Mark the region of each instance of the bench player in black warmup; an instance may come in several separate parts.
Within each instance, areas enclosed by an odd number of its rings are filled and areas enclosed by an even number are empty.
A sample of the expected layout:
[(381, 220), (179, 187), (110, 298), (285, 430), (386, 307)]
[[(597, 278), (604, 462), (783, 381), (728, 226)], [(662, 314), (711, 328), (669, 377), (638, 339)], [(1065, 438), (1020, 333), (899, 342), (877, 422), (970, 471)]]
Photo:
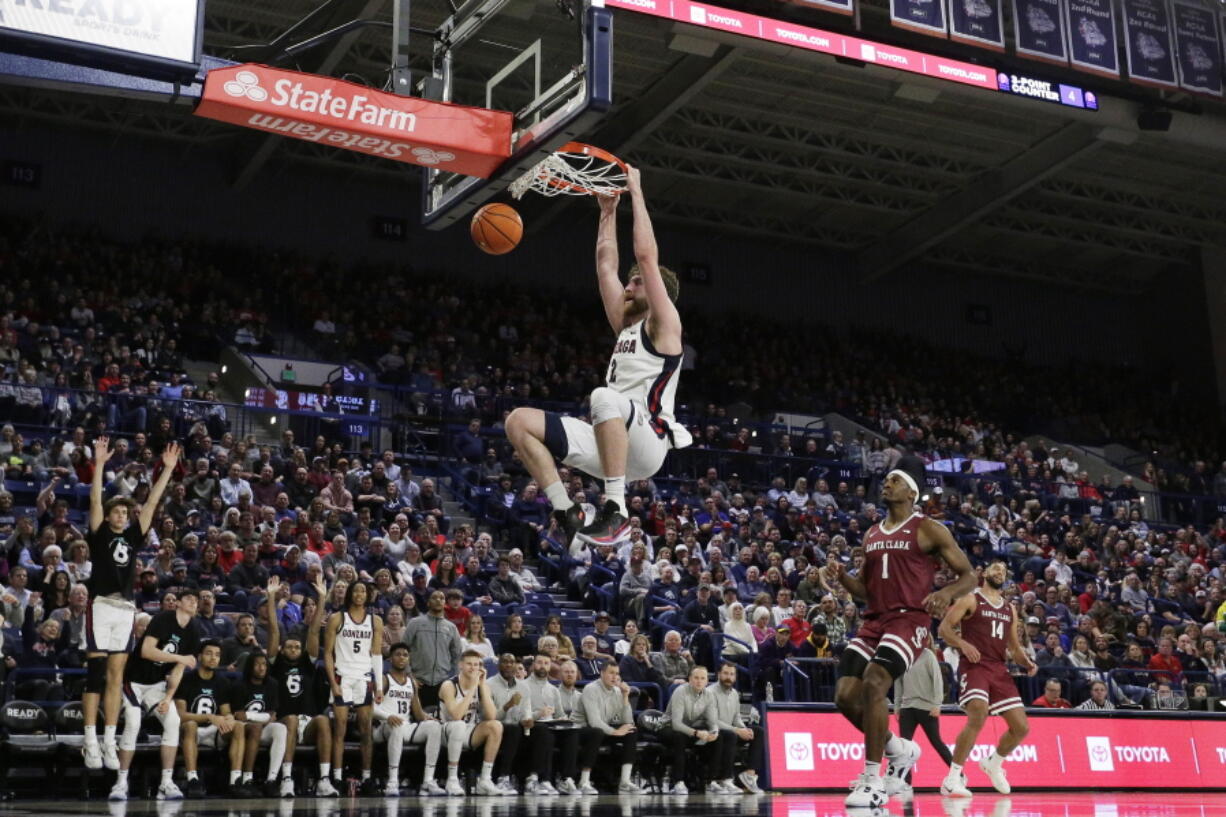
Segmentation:
[(187, 780), (187, 796), (193, 798), (205, 797), (205, 790), (198, 774), (198, 753), (200, 745), (208, 745), (219, 749), (227, 739), (229, 744), (230, 777), (228, 795), (235, 797), (259, 797), (261, 792), (242, 785), (240, 780), (244, 748), (244, 730), (232, 713), (233, 688), (230, 682), (215, 673), (221, 661), (221, 644), (214, 639), (202, 642), (196, 671), (187, 674), (174, 695), (182, 727), (182, 747)]
[(197, 590), (185, 589), (180, 592), (176, 610), (159, 612), (152, 618), (126, 665), (124, 691), (125, 722), (119, 745), (120, 771), (108, 798), (114, 802), (128, 799), (128, 771), (131, 765), (142, 720), (147, 711), (154, 713), (162, 723), (161, 758), (161, 779), (157, 794), (158, 800), (178, 800), (184, 797), (172, 778), (180, 738), (180, 723), (178, 711), (173, 699), (185, 672), (195, 668), (199, 642), (195, 621), (198, 605)]
[[(244, 730), (244, 753), (241, 783), (244, 787), (253, 788), (254, 766), (260, 746), (267, 744), (270, 748), (268, 771), (263, 788), (264, 795), (270, 797), (285, 795), (284, 788), (279, 793), (277, 781), (286, 752), (287, 726), (276, 719), (279, 708), (279, 683), (269, 677), (268, 655), (261, 651), (250, 654), (245, 663), (242, 681), (236, 685), (231, 699), (232, 711)], [(292, 781), (289, 788), (292, 797)]]
[(317, 576), (313, 586), (317, 600), (312, 618), (306, 625), (306, 643), (293, 636), (281, 641), (275, 603), (272, 602), (280, 588), (280, 577), (272, 576), (267, 584), (270, 602), (266, 605), (269, 655), (274, 657), (269, 671), (279, 684), (280, 707), (278, 713), (287, 730), (287, 742), (285, 760), (282, 765), (281, 797), (293, 797), (292, 762), (297, 744), (310, 742), (316, 746), (319, 763), (319, 776), (314, 795), (322, 797), (336, 797), (339, 793), (330, 781), (331, 759), (331, 726), (326, 715), (320, 714), (316, 689), (316, 661), (319, 657), (321, 628), (323, 623), (327, 593), (322, 576)]
[[(881, 497), (888, 510), (886, 518), (869, 529), (863, 540), (865, 562), (858, 576), (851, 576), (837, 560), (829, 562), (824, 573), (829, 584), (837, 579), (852, 596), (867, 602), (863, 624), (842, 655), (835, 701), (845, 717), (865, 734), (865, 767), (845, 801), (847, 808), (883, 807), (891, 795), (907, 792), (906, 775), (920, 755), (919, 745), (891, 734), (886, 696), (895, 679), (905, 673), (927, 642), (933, 617), (940, 618), (952, 602), (970, 592), (976, 584), (975, 571), (947, 528), (914, 510), (924, 475), (922, 460), (906, 456), (882, 483)], [(942, 560), (959, 576), (953, 583), (933, 592), (937, 561)], [(883, 753), (889, 761), (884, 781), (880, 770)]]
[[(91, 601), (86, 620), (86, 682), (83, 697), (84, 738), (83, 751), (85, 766), (90, 769), (106, 768), (117, 771), (120, 767), (116, 742), (116, 733), (120, 710), (125, 667), (130, 647), (136, 610), (134, 600), (136, 558), (153, 523), (154, 516), (180, 455), (180, 445), (170, 442), (162, 453), (162, 470), (136, 520), (131, 519), (136, 505), (130, 498), (117, 497), (103, 503), (103, 484), (105, 467), (112, 455), (107, 436), (101, 436), (94, 441), (94, 475), (91, 483), (88, 543), (93, 572), (89, 581)], [(96, 727), (100, 700), (103, 706), (105, 728), (103, 745), (99, 746)]]

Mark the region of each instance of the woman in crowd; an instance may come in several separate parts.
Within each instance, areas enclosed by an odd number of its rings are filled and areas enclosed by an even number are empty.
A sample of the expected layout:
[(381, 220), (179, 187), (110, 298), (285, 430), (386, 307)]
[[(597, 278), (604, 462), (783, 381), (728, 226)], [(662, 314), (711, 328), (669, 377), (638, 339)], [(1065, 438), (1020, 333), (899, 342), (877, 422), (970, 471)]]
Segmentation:
[(771, 611), (769, 606), (758, 606), (754, 608), (753, 623), (751, 630), (753, 636), (754, 642), (760, 645), (768, 639), (773, 638), (775, 630), (771, 625), (772, 619)]
[(730, 638), (724, 638), (722, 654), (726, 657), (738, 656), (757, 651), (759, 642), (751, 626), (745, 617), (744, 606), (739, 602), (734, 602), (729, 608), (729, 618), (723, 629), (724, 634)]
[(410, 540), (406, 540), (404, 555), (402, 559), (397, 565), (397, 570), (401, 578), (401, 582), (407, 587), (411, 582), (411, 578), (415, 570), (419, 568), (426, 570), (428, 580), (434, 576), (429, 567), (423, 560), (420, 546)]
[(551, 615), (546, 619), (545, 630), (545, 635), (554, 637), (558, 646), (558, 653), (564, 658), (573, 659), (577, 657), (573, 641), (563, 632), (562, 621), (559, 615)]
[(469, 618), (467, 635), (461, 639), (462, 651), (474, 650), (480, 653), (484, 659), (490, 659), (495, 657), (494, 648), (486, 633), (483, 618), (479, 615), (474, 614)]
[(404, 641), (405, 623), (404, 613), (401, 607), (396, 604), (387, 608), (384, 617), (382, 651), (385, 658), (389, 657), (391, 646)]
[(87, 583), (92, 574), (92, 563), (89, 558), (89, 552), (88, 543), (83, 539), (78, 538), (71, 541), (65, 563), (65, 568), (74, 583)]
[[(619, 662), (621, 680), (626, 683), (649, 683), (656, 684), (662, 692), (669, 687), (668, 681), (652, 663), (650, 657), (650, 642), (646, 635), (638, 634), (630, 643), (629, 651)], [(647, 708), (660, 704), (659, 695), (648, 693), (648, 700), (639, 699), (640, 708)]]
[(536, 640), (525, 633), (522, 616), (513, 612), (507, 619), (504, 632), (497, 645), (497, 653), (501, 655), (509, 653), (521, 660), (527, 656), (535, 654)]
[(455, 587), (459, 578), (454, 555), (447, 552), (438, 560), (437, 572), (429, 582), (430, 587), (444, 592)]

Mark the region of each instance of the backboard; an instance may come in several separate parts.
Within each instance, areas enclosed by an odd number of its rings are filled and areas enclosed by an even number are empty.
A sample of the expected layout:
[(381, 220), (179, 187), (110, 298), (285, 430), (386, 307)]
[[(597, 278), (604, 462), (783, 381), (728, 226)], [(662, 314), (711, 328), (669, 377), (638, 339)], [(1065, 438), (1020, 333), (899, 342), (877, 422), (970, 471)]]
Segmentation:
[(426, 98), (513, 112), (511, 156), (488, 180), (430, 169), (423, 170), (423, 222), (429, 229), (441, 229), (464, 218), (538, 163), (545, 155), (586, 133), (610, 109), (612, 94), (612, 16), (600, 0), (468, 0), (437, 29), (432, 62), (432, 76), (422, 81), (419, 94)]

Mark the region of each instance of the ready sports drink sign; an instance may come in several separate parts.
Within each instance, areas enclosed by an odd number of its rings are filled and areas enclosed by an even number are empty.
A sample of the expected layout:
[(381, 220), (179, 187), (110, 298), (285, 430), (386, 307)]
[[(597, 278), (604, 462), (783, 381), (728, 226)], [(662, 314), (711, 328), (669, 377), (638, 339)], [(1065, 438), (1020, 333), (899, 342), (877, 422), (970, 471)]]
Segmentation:
[[(1029, 737), (1007, 759), (1007, 776), (1014, 789), (1053, 787), (1053, 778), (1066, 788), (1226, 788), (1226, 722), (1217, 719), (1131, 718), (1069, 714), (1031, 716)], [(862, 771), (864, 760), (863, 736), (835, 711), (768, 710), (766, 717), (770, 787), (776, 789), (843, 789)], [(972, 749), (968, 771), (972, 788), (988, 785), (976, 762), (991, 755), (1006, 724), (999, 718), (990, 718)], [(938, 788), (948, 769), (931, 748), (922, 732), (915, 736), (924, 752), (915, 770), (913, 782), (916, 787)], [(966, 720), (962, 714), (943, 714), (940, 719), (941, 736), (951, 749)], [(891, 718), (891, 729), (896, 729), (897, 721)]]
[(247, 64), (208, 72), (204, 93), (196, 111), (197, 115), (284, 136), (397, 161), (432, 167), (472, 176), (488, 177), (510, 156), (512, 113), (394, 95), (337, 79), (253, 64)]
[(0, 34), (5, 29), (25, 35), (48, 37), (109, 49), (115, 49), (185, 63), (196, 63), (200, 5), (204, 0), (0, 0)]

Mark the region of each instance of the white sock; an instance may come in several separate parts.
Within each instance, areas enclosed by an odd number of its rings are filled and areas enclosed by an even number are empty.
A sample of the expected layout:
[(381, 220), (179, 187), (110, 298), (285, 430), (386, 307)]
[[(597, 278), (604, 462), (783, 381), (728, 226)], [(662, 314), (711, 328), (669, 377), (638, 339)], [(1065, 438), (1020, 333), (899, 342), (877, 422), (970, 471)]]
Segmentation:
[(604, 493), (607, 501), (612, 501), (617, 504), (619, 512), (624, 516), (628, 515), (625, 499), (625, 476), (619, 477), (607, 477), (604, 481)]
[(482, 781), (492, 782), (492, 773), (494, 765), (492, 762), (483, 762), (480, 777)]
[(951, 763), (949, 770), (949, 775), (955, 777), (959, 776), (962, 772), (963, 768), (962, 764), (955, 763)]
[(627, 763), (621, 765), (621, 783), (630, 783), (633, 764)]
[(905, 745), (902, 740), (892, 733), (888, 735), (885, 745), (885, 753), (890, 756), (899, 754), (905, 749)]
[(425, 763), (423, 771), (423, 783), (435, 781), (436, 765), (431, 763)]
[(989, 763), (995, 766), (999, 766), (1004, 762), (1006, 758), (999, 754), (998, 750), (994, 750), (992, 754), (989, 759)]
[(361, 781), (365, 782), (366, 780), (370, 779), (371, 775), (371, 770), (367, 769), (363, 769), (361, 773)]
[(117, 783), (121, 783), (126, 785), (128, 780), (129, 770), (127, 769), (120, 769), (117, 773)]
[(114, 725), (106, 725), (104, 728), (104, 743), (108, 745), (115, 745), (116, 741), (116, 733), (117, 727)]
[(559, 479), (544, 489), (546, 495), (555, 510), (565, 510), (573, 503), (568, 493)]
[(284, 762), (281, 767), (281, 773), (282, 777), (287, 779), (292, 777), (292, 762)]
[(448, 781), (458, 781), (458, 764), (448, 763)]
[(399, 782), (398, 766), (389, 766), (388, 775), (388, 784), (391, 786), (395, 786)]
[(880, 771), (881, 763), (879, 762), (866, 761), (865, 763), (864, 772), (869, 775), (875, 777), (880, 777)]
[(198, 771), (186, 771), (186, 779), (189, 781), (194, 781), (198, 780)]
[(590, 785), (590, 769), (581, 771), (579, 786), (582, 788)]
[(238, 782), (241, 776), (241, 771), (234, 770), (230, 772), (230, 785), (234, 786), (233, 785)]
[(163, 769), (161, 773), (161, 782), (163, 785), (173, 783), (173, 768), (168, 769)]
[(97, 744), (97, 734), (96, 725), (86, 725), (84, 728), (84, 739), (86, 744)]
[(322, 780), (326, 779), (330, 776), (331, 764), (329, 763), (319, 763), (320, 775), (320, 779)]
[(252, 782), (253, 778), (253, 772), (244, 772), (241, 776), (241, 783), (246, 784)]

